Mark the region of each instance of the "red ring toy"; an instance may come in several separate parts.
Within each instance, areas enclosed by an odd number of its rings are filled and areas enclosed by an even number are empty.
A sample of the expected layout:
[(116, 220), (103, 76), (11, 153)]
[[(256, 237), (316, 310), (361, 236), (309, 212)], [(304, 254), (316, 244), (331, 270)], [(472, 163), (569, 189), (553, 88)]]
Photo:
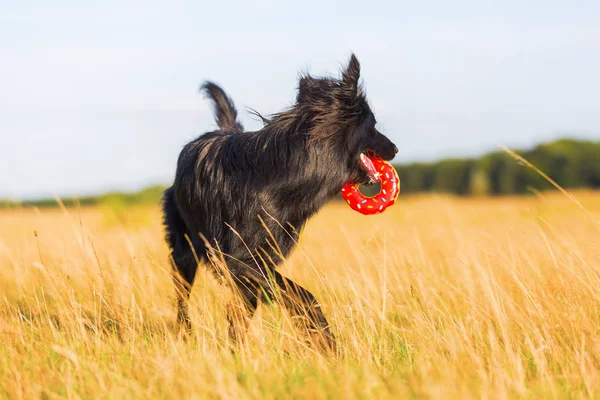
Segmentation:
[(365, 197), (359, 190), (357, 184), (349, 182), (341, 189), (343, 198), (353, 210), (365, 215), (370, 215), (382, 213), (387, 208), (395, 203), (400, 191), (400, 181), (396, 170), (387, 162), (379, 158), (369, 158), (374, 167), (375, 175), (381, 183), (381, 188), (380, 193), (372, 197)]

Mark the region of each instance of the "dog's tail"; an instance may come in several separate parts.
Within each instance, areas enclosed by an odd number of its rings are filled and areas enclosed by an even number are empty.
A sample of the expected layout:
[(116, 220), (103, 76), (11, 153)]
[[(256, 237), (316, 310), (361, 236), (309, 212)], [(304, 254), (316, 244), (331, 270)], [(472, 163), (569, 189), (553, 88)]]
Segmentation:
[(214, 109), (216, 122), (221, 130), (226, 131), (243, 132), (243, 127), (239, 121), (237, 121), (237, 111), (232, 101), (220, 87), (212, 82), (205, 81), (199, 89), (212, 101)]

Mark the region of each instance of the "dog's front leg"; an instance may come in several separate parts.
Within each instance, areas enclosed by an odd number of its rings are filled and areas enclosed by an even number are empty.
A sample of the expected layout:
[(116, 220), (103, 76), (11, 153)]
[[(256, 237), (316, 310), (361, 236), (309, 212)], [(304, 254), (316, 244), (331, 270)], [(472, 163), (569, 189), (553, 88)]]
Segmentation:
[(253, 280), (250, 280), (243, 276), (233, 276), (232, 280), (234, 284), (234, 290), (238, 290), (241, 298), (232, 300), (227, 307), (227, 315), (229, 336), (233, 343), (241, 343), (246, 334), (249, 323), (258, 305), (259, 288)]
[(336, 342), (335, 337), (331, 330), (328, 322), (321, 309), (321, 307), (312, 293), (291, 280), (284, 277), (274, 269), (269, 271), (278, 287), (283, 303), (293, 317), (298, 317), (303, 321), (308, 322), (305, 326), (317, 344), (327, 349), (335, 352), (336, 348)]

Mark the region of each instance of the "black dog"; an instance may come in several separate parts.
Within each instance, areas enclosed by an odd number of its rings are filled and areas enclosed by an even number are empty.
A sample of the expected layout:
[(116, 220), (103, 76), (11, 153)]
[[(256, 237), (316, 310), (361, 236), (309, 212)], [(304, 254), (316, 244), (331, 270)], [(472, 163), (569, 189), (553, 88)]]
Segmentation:
[[(365, 154), (391, 160), (397, 152), (396, 146), (375, 128), (376, 121), (359, 83), (360, 64), (353, 54), (340, 79), (304, 76), (300, 78), (296, 102), (291, 108), (268, 119), (261, 117), (265, 126), (256, 132), (244, 132), (232, 102), (219, 86), (208, 82), (201, 87), (214, 104), (219, 130), (207, 133), (186, 145), (179, 156), (174, 184), (164, 192), (163, 206), (167, 240), (175, 267), (178, 298), (178, 323), (190, 328), (187, 303), (197, 268), (197, 259), (204, 263), (209, 261), (211, 248), (218, 248), (226, 263), (226, 267), (244, 299), (244, 313), (251, 317), (260, 300), (280, 298), (291, 314), (308, 316), (309, 329), (319, 331), (328, 346), (334, 347), (335, 341), (317, 301), (309, 291), (279, 274), (275, 268), (292, 250), (303, 226), (326, 202), (336, 196), (349, 180), (364, 185), (377, 179)], [(230, 333), (235, 333), (232, 311), (228, 310)]]

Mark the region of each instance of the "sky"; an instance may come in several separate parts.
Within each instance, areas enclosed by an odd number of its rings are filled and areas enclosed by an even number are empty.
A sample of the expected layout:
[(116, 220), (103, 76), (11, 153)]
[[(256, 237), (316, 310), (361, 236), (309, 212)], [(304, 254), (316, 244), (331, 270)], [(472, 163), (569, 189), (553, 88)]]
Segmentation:
[(485, 1), (320, 1), (157, 1), (146, 0), (87, 2), (70, 0), (40, 1), (0, 0), (0, 198), (23, 199), (100, 193), (107, 190), (135, 190), (151, 184), (167, 184), (173, 179), (178, 152), (189, 140), (216, 127), (209, 104), (197, 91), (202, 80), (217, 81), (234, 100), (247, 130), (261, 126), (246, 110), (251, 107), (266, 115), (279, 111), (293, 103), (299, 73), (337, 74), (353, 51), (361, 62), (363, 83), (380, 129), (398, 145), (399, 152), (394, 162), (431, 161), (444, 157), (476, 156), (501, 146), (525, 148), (563, 136), (600, 139), (600, 1)]

